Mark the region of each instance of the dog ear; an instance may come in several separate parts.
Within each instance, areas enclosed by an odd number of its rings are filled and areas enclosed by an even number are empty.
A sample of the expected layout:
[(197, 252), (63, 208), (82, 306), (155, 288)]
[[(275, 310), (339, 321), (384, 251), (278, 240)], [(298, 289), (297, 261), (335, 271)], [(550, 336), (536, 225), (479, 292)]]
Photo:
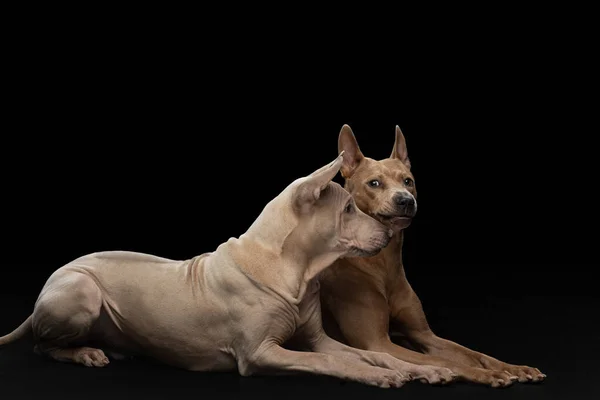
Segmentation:
[(404, 136), (399, 126), (396, 124), (395, 141), (394, 146), (390, 158), (394, 159), (398, 159), (401, 161), (410, 169), (411, 165), (408, 155), (405, 137)]
[(320, 197), (321, 193), (338, 173), (343, 162), (343, 153), (342, 151), (334, 161), (320, 168), (305, 178), (296, 189), (294, 193), (294, 202), (296, 206), (301, 209), (312, 206)]
[(364, 157), (359, 147), (355, 137), (349, 125), (344, 124), (340, 132), (338, 139), (338, 153), (344, 153), (343, 158), (343, 163), (341, 169), (341, 173), (344, 178), (349, 178), (359, 164), (364, 158)]

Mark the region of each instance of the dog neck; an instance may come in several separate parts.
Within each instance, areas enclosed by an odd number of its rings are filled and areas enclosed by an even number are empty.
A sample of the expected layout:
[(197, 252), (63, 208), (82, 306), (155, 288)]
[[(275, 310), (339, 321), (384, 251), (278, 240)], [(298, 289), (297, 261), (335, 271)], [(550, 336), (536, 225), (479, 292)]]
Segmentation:
[(403, 240), (403, 230), (400, 231), (393, 234), (389, 244), (377, 255), (375, 257), (379, 257), (383, 258), (388, 266), (392, 268), (403, 270), (402, 256)]
[(230, 239), (225, 245), (226, 251), (241, 271), (254, 281), (276, 292), (292, 304), (299, 304), (305, 294), (310, 281), (316, 277), (321, 271), (333, 263), (340, 255), (334, 253), (314, 254), (310, 251), (311, 247), (302, 243), (302, 237), (308, 237), (297, 232), (298, 221), (296, 216), (285, 207), (285, 201), (280, 202), (276, 199), (267, 205), (261, 214), (244, 234), (237, 239)]
[(294, 296), (298, 301), (302, 300), (311, 281), (317, 278), (322, 271), (332, 265), (343, 253), (337, 252), (311, 253), (317, 246), (304, 243), (299, 246), (299, 240), (292, 233), (288, 238), (288, 240), (284, 246), (283, 259), (288, 271), (293, 271), (293, 280), (287, 280)]

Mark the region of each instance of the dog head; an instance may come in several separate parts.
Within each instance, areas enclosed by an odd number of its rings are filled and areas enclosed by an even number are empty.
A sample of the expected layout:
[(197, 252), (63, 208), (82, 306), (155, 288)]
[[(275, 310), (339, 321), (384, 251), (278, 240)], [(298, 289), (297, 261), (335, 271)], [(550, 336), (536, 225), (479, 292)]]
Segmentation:
[(338, 140), (338, 150), (343, 153), (343, 162), (341, 168), (341, 173), (345, 180), (345, 188), (352, 196), (360, 209), (397, 232), (408, 227), (417, 211), (417, 194), (414, 178), (410, 170), (411, 165), (408, 156), (405, 138), (399, 127), (397, 126), (394, 146), (390, 157), (379, 161), (364, 156), (349, 125), (344, 125), (340, 132)]
[(305, 247), (310, 248), (322, 254), (328, 253), (337, 253), (340, 257), (347, 256), (370, 256), (376, 254), (389, 243), (392, 231), (381, 223), (367, 215), (357, 207), (353, 198), (342, 186), (332, 181), (343, 165), (344, 157), (342, 153), (331, 163), (317, 170), (311, 174), (294, 182), (291, 186), (292, 207), (298, 219), (294, 243), (303, 243)]

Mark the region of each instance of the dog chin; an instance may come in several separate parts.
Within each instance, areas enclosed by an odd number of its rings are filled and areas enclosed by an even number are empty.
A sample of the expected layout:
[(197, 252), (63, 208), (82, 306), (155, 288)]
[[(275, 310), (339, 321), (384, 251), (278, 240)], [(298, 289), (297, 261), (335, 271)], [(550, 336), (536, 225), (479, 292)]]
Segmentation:
[(394, 217), (390, 219), (388, 223), (390, 227), (395, 231), (393, 232), (398, 232), (409, 227), (412, 221), (412, 218), (408, 217)]
[(378, 219), (384, 224), (392, 229), (396, 233), (400, 231), (409, 227), (412, 221), (412, 217), (406, 216), (389, 216), (378, 214)]

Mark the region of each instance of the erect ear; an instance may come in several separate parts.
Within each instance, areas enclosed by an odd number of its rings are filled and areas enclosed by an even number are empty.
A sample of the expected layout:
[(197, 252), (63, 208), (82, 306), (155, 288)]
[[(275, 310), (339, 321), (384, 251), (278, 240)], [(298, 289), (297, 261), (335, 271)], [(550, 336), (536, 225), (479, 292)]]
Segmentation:
[(349, 125), (344, 124), (340, 132), (338, 139), (338, 151), (339, 153), (343, 152), (343, 163), (341, 167), (341, 173), (344, 178), (348, 178), (351, 177), (359, 163), (365, 158), (359, 148), (357, 141)]
[(343, 153), (342, 151), (334, 161), (320, 168), (306, 177), (304, 179), (295, 190), (294, 195), (294, 203), (296, 207), (302, 210), (313, 205), (320, 197), (322, 191), (326, 188), (329, 183), (336, 175), (339, 171), (343, 161)]
[(408, 157), (406, 142), (405, 138), (399, 126), (396, 124), (395, 141), (394, 146), (390, 158), (394, 159), (398, 159), (401, 161), (410, 169), (411, 165), (410, 161)]

